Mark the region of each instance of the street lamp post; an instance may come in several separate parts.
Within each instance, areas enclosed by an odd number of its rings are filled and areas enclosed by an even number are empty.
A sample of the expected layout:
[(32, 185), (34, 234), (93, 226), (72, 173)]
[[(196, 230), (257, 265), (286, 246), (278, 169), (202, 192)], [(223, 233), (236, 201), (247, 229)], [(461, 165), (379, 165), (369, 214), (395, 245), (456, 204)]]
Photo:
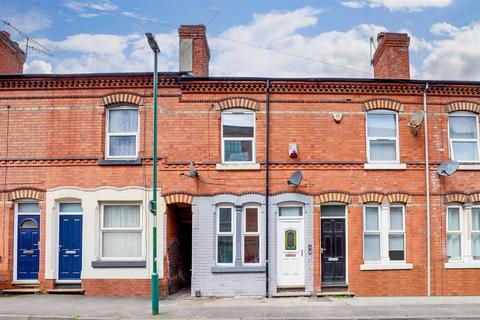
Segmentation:
[(151, 279), (151, 304), (152, 314), (155, 315), (159, 313), (159, 279), (157, 269), (157, 87), (158, 79), (157, 62), (160, 51), (159, 47), (155, 39), (155, 36), (151, 33), (145, 33), (149, 44), (154, 54), (153, 104), (153, 198), (151, 201), (150, 210), (153, 216), (153, 263)]

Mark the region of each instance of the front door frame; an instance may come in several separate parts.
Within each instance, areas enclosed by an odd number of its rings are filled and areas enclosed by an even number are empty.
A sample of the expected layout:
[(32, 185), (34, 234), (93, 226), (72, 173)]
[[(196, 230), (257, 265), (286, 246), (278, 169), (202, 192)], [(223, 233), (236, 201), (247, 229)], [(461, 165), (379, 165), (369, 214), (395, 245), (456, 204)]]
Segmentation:
[[(277, 288), (306, 288), (306, 256), (307, 252), (305, 249), (306, 240), (305, 227), (305, 205), (302, 203), (287, 203), (285, 204), (281, 204), (277, 206), (276, 219), (277, 217), (276, 237), (277, 247), (276, 272), (277, 282), (276, 284)], [(282, 259), (282, 246), (284, 246), (284, 242), (278, 239), (283, 239), (283, 233), (280, 238), (281, 221), (301, 221), (301, 226), (300, 228), (303, 234), (303, 248), (301, 249), (303, 252), (302, 259), (303, 257), (303, 284), (299, 285), (279, 285), (279, 265)], [(302, 216), (292, 216), (280, 217), (280, 208), (284, 207), (300, 207), (302, 211)]]
[(57, 223), (56, 242), (55, 249), (56, 247), (56, 268), (55, 270), (56, 278), (55, 282), (61, 284), (74, 284), (81, 283), (81, 278), (77, 280), (69, 279), (63, 279), (65, 280), (60, 279), (60, 255), (59, 257), (60, 251), (60, 217), (64, 215), (82, 215), (82, 251), (81, 249), (82, 257), (82, 267), (83, 265), (83, 253), (84, 249), (83, 248), (84, 231), (83, 206), (82, 208), (82, 212), (62, 213), (60, 211), (60, 203), (78, 203), (82, 206), (81, 201), (75, 200), (70, 200), (68, 201), (60, 201), (56, 203), (56, 219)]
[(344, 206), (345, 210), (345, 216), (339, 216), (323, 217), (323, 219), (345, 219), (345, 282), (348, 287), (349, 280), (349, 269), (348, 265), (349, 257), (348, 245), (349, 241), (348, 240), (349, 236), (348, 231), (348, 208), (347, 204), (343, 203), (335, 202), (331, 202), (320, 205), (320, 210), (319, 214), (320, 218), (320, 225), (319, 244), (320, 242), (319, 251), (320, 257), (319, 261), (320, 265), (320, 282), (322, 286), (322, 256), (321, 243), (322, 239), (321, 220), (322, 219), (321, 212), (321, 206), (329, 206), (334, 205), (338, 206), (340, 205)]
[[(13, 282), (20, 284), (24, 283), (27, 284), (35, 284), (39, 283), (38, 279), (19, 280), (17, 276), (18, 268), (17, 270), (18, 262), (18, 256), (17, 252), (18, 248), (18, 222), (19, 216), (26, 215), (39, 215), (39, 256), (41, 253), (41, 225), (42, 221), (41, 216), (41, 206), (40, 208), (40, 212), (34, 213), (24, 213), (18, 214), (18, 203), (38, 203), (40, 207), (40, 201), (33, 199), (23, 199), (21, 200), (16, 200), (14, 203), (14, 235), (13, 270)], [(41, 262), (39, 258), (39, 265)]]

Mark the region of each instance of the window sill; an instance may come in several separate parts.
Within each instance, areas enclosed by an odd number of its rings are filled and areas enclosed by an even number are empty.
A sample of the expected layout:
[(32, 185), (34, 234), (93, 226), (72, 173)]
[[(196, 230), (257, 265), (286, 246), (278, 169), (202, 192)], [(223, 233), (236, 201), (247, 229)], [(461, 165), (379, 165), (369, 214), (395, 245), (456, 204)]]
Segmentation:
[(445, 268), (448, 269), (480, 269), (480, 261), (478, 262), (449, 262), (445, 263)]
[(98, 159), (98, 165), (105, 166), (115, 166), (134, 165), (140, 165), (142, 164), (142, 160), (139, 158), (135, 159), (128, 159), (130, 160), (122, 159)]
[(460, 164), (458, 170), (467, 171), (480, 171), (480, 164)]
[(216, 169), (219, 170), (260, 170), (260, 164), (258, 163), (244, 163), (246, 164), (238, 163), (233, 163), (229, 164), (223, 163), (218, 163), (220, 164), (216, 164)]
[(374, 263), (368, 264), (370, 263), (360, 265), (360, 270), (364, 271), (377, 270), (411, 270), (413, 269), (413, 265), (409, 263), (391, 263), (393, 262), (386, 264), (378, 263)]
[(407, 166), (406, 165), (405, 163), (365, 163), (364, 165), (364, 169), (371, 170), (405, 170)]
[(146, 261), (103, 261), (97, 260), (99, 261), (92, 261), (91, 266), (92, 264), (92, 268), (145, 268), (146, 266)]
[(242, 266), (224, 267), (220, 267), (216, 266), (211, 268), (211, 272), (214, 273), (264, 273), (266, 269), (265, 266)]

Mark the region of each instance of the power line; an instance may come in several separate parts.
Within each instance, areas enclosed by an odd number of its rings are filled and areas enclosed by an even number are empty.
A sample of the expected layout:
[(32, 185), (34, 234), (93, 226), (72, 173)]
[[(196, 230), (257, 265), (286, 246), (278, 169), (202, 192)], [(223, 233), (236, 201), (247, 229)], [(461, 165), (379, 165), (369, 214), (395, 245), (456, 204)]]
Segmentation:
[[(50, 49), (33, 39), (27, 34), (19, 29), (13, 25), (8, 21), (2, 18), (2, 22), (14, 30), (21, 36), (25, 39), (26, 39), (25, 51), (25, 55), (27, 58), (28, 54), (28, 49), (31, 49), (40, 53), (44, 54), (48, 56), (53, 56), (53, 55), (50, 50)], [(33, 45), (29, 44), (31, 43), (35, 44)]]

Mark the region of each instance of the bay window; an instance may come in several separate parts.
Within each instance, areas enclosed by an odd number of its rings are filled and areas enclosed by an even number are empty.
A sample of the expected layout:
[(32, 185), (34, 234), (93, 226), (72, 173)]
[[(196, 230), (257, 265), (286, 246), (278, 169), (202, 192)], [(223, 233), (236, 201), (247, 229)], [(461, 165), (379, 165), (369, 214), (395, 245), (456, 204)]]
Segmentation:
[(478, 117), (476, 114), (468, 112), (456, 112), (449, 114), (449, 142), (451, 159), (463, 162), (474, 162), (479, 161), (479, 152), (478, 129)]
[(396, 112), (385, 110), (368, 111), (366, 116), (367, 138), (367, 158), (368, 162), (386, 163), (391, 162), (399, 162), (399, 150), (398, 127), (398, 116)]
[(103, 204), (101, 211), (101, 255), (102, 259), (129, 260), (141, 259), (143, 256), (143, 234), (141, 206), (136, 204)]
[(251, 111), (234, 109), (222, 112), (222, 163), (251, 163), (255, 162), (255, 113)]
[(134, 158), (138, 157), (139, 135), (139, 121), (138, 108), (127, 106), (116, 107), (108, 108), (107, 112), (106, 133), (106, 158), (117, 158), (121, 159), (128, 158)]

